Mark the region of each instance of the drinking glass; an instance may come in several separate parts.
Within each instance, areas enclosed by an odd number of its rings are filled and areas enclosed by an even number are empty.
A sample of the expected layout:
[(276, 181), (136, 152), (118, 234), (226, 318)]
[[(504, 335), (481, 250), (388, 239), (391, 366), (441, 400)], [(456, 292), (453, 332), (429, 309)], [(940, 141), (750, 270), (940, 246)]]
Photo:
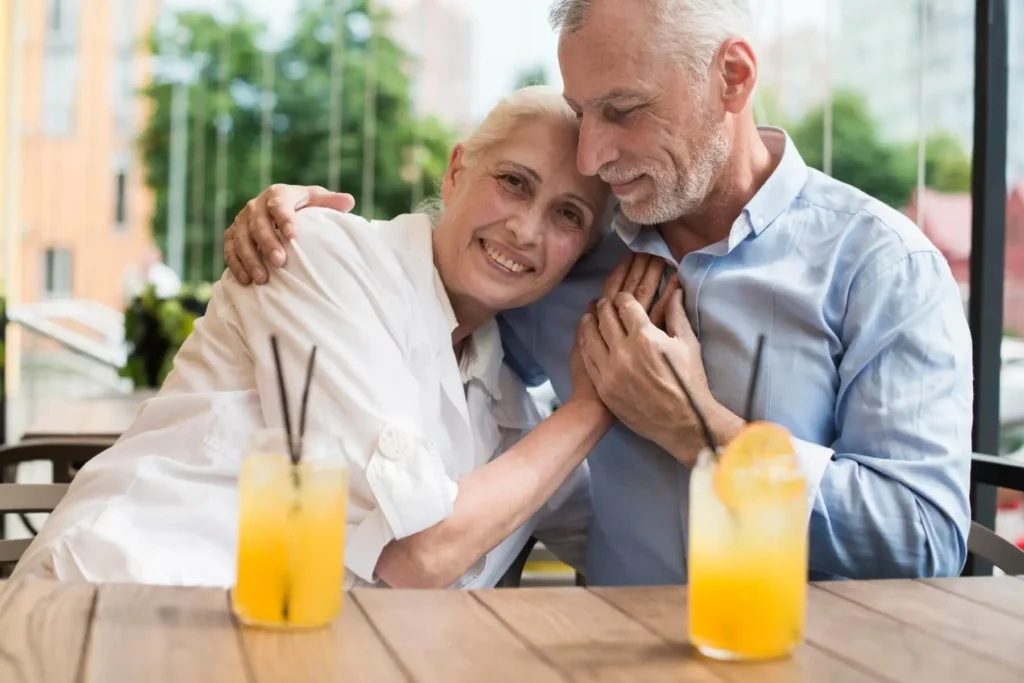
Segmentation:
[(253, 436), (246, 448), (238, 484), (240, 506), (236, 585), (232, 592), (232, 608), (243, 624), (272, 627), (318, 627), (330, 623), (340, 612), (343, 600), (345, 527), (348, 490), (348, 471), (337, 445), (317, 436), (305, 436), (301, 460), (295, 466), (289, 457), (285, 434), (280, 430), (264, 430)]
[(808, 536), (804, 477), (785, 459), (767, 454), (737, 466), (722, 469), (717, 456), (705, 448), (690, 478), (688, 577), (689, 628), (692, 644), (707, 657), (730, 660), (756, 660), (780, 657), (790, 653), (803, 639), (807, 582)]

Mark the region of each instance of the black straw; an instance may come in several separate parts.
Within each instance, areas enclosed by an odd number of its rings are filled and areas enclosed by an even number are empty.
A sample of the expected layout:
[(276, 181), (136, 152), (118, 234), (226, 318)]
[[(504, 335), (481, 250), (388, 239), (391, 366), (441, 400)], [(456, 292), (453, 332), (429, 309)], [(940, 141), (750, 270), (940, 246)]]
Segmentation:
[(284, 377), (276, 335), (271, 335), (271, 341), (272, 349), (275, 363), (281, 401), (288, 448), (289, 454), (293, 462), (296, 460), (296, 452), (293, 439), (291, 425), (290, 414)]
[(713, 454), (717, 454), (715, 441), (707, 421), (702, 411), (697, 404), (682, 378), (676, 369), (666, 353), (662, 352), (662, 356), (669, 368), (680, 388), (686, 397), (701, 427), (706, 444)]
[(754, 359), (752, 372), (749, 383), (744, 419), (748, 423), (752, 421), (754, 404), (761, 368), (764, 344), (766, 338), (764, 334), (759, 335)]
[(304, 435), (306, 423), (307, 409), (312, 377), (316, 358), (317, 347), (313, 346), (310, 356), (308, 360), (304, 387), (301, 401), (300, 412), (300, 418), (298, 442), (298, 448), (292, 463), (297, 465), (303, 451)]

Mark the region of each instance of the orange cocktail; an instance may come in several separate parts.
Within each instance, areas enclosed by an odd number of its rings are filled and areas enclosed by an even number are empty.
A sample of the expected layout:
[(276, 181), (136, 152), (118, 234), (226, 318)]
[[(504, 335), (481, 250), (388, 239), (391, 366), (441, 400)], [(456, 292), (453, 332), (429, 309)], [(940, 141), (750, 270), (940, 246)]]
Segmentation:
[(280, 627), (315, 627), (328, 624), (339, 614), (342, 604), (344, 577), (344, 548), (347, 493), (347, 469), (340, 456), (308, 437), (299, 465), (293, 465), (281, 432), (264, 432), (255, 437), (246, 454), (239, 479), (240, 509), (236, 585), (232, 592), (232, 605), (237, 616), (244, 624)]
[(774, 658), (788, 654), (802, 641), (804, 629), (808, 550), (805, 482), (798, 469), (788, 433), (782, 427), (755, 422), (725, 448), (717, 458), (709, 451), (703, 452), (691, 475), (690, 488), (688, 595), (691, 642), (704, 654), (713, 658), (749, 660)]

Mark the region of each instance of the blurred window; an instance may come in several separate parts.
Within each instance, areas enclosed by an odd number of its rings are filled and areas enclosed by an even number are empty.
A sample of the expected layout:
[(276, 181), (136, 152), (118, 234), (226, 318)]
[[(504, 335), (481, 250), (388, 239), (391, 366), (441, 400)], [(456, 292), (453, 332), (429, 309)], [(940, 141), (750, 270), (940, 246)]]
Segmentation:
[(47, 16), (42, 69), (41, 106), (41, 125), (43, 135), (54, 137), (67, 137), (74, 134), (77, 109), (79, 68), (80, 0), (47, 0)]
[(70, 250), (62, 248), (47, 248), (44, 254), (44, 294), (48, 297), (69, 297), (72, 292), (72, 255)]

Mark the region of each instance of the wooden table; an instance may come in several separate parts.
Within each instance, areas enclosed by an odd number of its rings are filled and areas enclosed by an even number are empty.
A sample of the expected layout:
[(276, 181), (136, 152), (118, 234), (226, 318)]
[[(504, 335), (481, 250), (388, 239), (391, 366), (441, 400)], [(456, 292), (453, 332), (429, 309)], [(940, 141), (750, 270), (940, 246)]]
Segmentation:
[(138, 413), (143, 402), (156, 394), (156, 390), (139, 390), (129, 394), (106, 396), (95, 398), (48, 402), (40, 414), (30, 423), (21, 440), (53, 438), (72, 438), (76, 437), (91, 438), (104, 437), (117, 438), (131, 425)]
[(342, 615), (332, 628), (298, 633), (243, 629), (230, 616), (226, 592), (220, 590), (37, 582), (9, 583), (0, 595), (0, 681), (7, 683), (109, 683), (151, 681), (181, 682), (298, 683), (309, 681), (532, 683), (579, 681), (694, 681), (704, 683), (852, 683), (920, 681), (938, 682), (1018, 683), (1024, 679), (1024, 579), (987, 577), (929, 581), (851, 582), (820, 584), (810, 587), (806, 643), (789, 659), (759, 664), (729, 664), (708, 661), (692, 653), (686, 637), (686, 593), (684, 588), (583, 589), (579, 588), (509, 589), (477, 592), (361, 590), (349, 595)]

